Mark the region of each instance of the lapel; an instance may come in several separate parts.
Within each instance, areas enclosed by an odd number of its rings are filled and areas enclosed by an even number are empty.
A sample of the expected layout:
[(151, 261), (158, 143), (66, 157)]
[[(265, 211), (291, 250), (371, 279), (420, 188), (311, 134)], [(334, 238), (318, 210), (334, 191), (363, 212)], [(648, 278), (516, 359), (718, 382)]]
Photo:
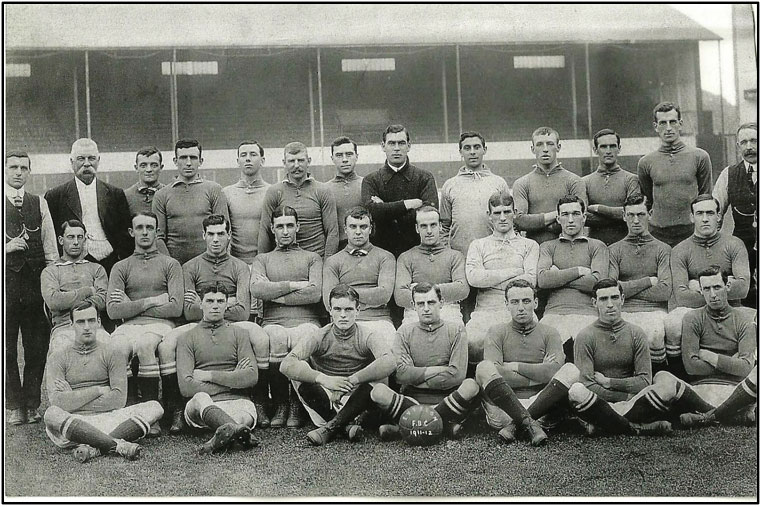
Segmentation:
[(101, 224), (105, 227), (105, 210), (107, 209), (108, 203), (107, 194), (108, 190), (105, 184), (98, 179), (96, 179), (96, 193), (97, 199), (98, 213)]
[(71, 211), (77, 218), (78, 220), (82, 221), (82, 212), (81, 205), (75, 181), (73, 179), (67, 183), (67, 187), (64, 193), (64, 197), (66, 201), (66, 204)]

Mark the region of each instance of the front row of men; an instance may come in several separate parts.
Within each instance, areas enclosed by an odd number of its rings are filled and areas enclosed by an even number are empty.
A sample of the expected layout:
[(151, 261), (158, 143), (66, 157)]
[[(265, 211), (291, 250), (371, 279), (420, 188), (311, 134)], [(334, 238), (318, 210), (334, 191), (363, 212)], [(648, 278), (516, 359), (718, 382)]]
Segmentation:
[[(303, 338), (283, 359), (280, 370), (287, 375), (317, 428), (306, 435), (313, 445), (323, 445), (343, 431), (351, 442), (361, 438), (363, 418), (369, 409), (376, 406), (384, 423), (378, 428), (382, 440), (398, 436), (397, 421), (406, 408), (419, 403), (433, 404), (446, 424), (447, 434), (455, 439), (462, 434), (462, 422), (480, 398), (489, 423), (507, 443), (524, 429), (534, 446), (548, 439), (545, 431), (570, 414), (582, 422), (588, 434), (599, 432), (642, 435), (670, 433), (672, 419), (687, 427), (715, 422), (754, 423), (757, 391), (755, 324), (728, 303), (728, 277), (716, 266), (700, 272), (698, 279), (706, 305), (685, 316), (682, 353), (687, 371), (696, 379), (692, 385), (662, 370), (652, 377), (649, 349), (643, 329), (622, 319), (625, 292), (617, 280), (604, 279), (594, 285), (592, 302), (598, 319), (577, 334), (573, 363), (565, 363), (560, 334), (533, 318), (537, 300), (534, 287), (523, 279), (509, 282), (505, 296), (512, 321), (493, 326), (474, 380), (465, 377), (467, 347), (462, 324), (440, 319), (443, 305), (440, 288), (423, 281), (411, 290), (418, 321), (401, 325), (392, 348), (379, 334), (356, 320), (360, 305), (359, 292), (341, 283), (328, 294), (333, 323)], [(74, 457), (83, 462), (101, 454), (116, 453), (128, 459), (138, 458), (141, 448), (136, 443), (164, 413), (156, 399), (125, 407), (127, 379), (122, 349), (98, 337), (99, 318), (95, 304), (87, 300), (69, 311), (74, 339), (57, 347), (50, 360), (47, 381), (51, 404), (44, 417), (48, 436), (60, 447), (75, 446)], [(184, 407), (184, 420), (193, 427), (214, 429), (214, 436), (200, 447), (201, 453), (259, 445), (252, 433), (258, 413), (248, 393), (257, 382), (257, 360), (247, 331), (225, 320), (230, 294), (224, 283), (212, 283), (200, 289), (201, 322), (177, 339), (177, 369), (181, 394), (190, 399)], [(397, 393), (385, 383), (394, 370), (402, 391)]]

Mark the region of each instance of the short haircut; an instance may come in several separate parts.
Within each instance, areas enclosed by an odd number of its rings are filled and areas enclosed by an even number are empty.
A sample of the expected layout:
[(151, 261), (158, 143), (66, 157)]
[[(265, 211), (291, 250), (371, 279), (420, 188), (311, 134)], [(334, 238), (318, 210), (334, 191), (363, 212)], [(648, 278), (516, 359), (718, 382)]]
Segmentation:
[(483, 147), (486, 148), (486, 143), (485, 139), (481, 133), (476, 131), (467, 131), (460, 134), (459, 142), (458, 143), (460, 151), (463, 145), (463, 141), (468, 138), (475, 137), (479, 138)]
[(601, 289), (613, 287), (617, 287), (620, 294), (623, 295), (623, 289), (621, 285), (618, 281), (611, 278), (603, 278), (594, 284), (593, 289), (593, 297), (597, 298), (597, 291)]
[(514, 210), (514, 200), (512, 196), (506, 191), (501, 191), (493, 193), (489, 198), (488, 203), (488, 210), (491, 214), (492, 209), (498, 206), (512, 206)]
[(694, 214), (694, 210), (693, 206), (700, 202), (711, 200), (716, 204), (716, 209), (717, 213), (721, 211), (721, 206), (718, 200), (710, 194), (700, 194), (691, 201), (690, 206), (690, 210), (691, 214)]
[(329, 294), (329, 305), (333, 306), (332, 305), (332, 300), (340, 298), (347, 298), (354, 302), (355, 308), (359, 308), (360, 301), (358, 292), (352, 287), (347, 284), (340, 283), (331, 290)]
[(344, 136), (340, 136), (332, 141), (331, 146), (331, 155), (335, 154), (334, 153), (334, 149), (338, 146), (349, 143), (353, 145), (355, 155), (357, 152), (357, 144), (353, 140), (348, 137)]
[(284, 157), (286, 154), (290, 154), (294, 155), (303, 152), (308, 154), (307, 148), (305, 144), (297, 141), (291, 142), (285, 145), (284, 150)]
[(400, 124), (392, 124), (387, 126), (382, 135), (382, 141), (385, 143), (387, 135), (392, 133), (396, 133), (403, 132), (406, 134), (406, 139), (409, 144), (410, 140), (410, 134), (408, 129), (404, 126)]
[(636, 193), (628, 197), (627, 197), (623, 205), (624, 210), (629, 206), (633, 206), (638, 205), (645, 204), (647, 210), (649, 211), (652, 206), (648, 199), (643, 194)]
[(653, 121), (657, 123), (657, 113), (660, 112), (664, 113), (672, 110), (676, 111), (678, 116), (678, 120), (681, 120), (681, 111), (678, 105), (667, 101), (658, 103), (653, 110)]
[(562, 204), (579, 203), (581, 206), (581, 210), (583, 214), (586, 210), (586, 204), (583, 199), (576, 195), (566, 195), (559, 199), (556, 208), (559, 215), (560, 213), (560, 208)]
[(417, 209), (416, 210), (416, 221), (418, 215), (423, 213), (434, 212), (440, 217), (440, 213), (438, 209), (430, 205), (423, 205), (423, 206)]
[(558, 144), (560, 141), (560, 137), (558, 131), (550, 127), (543, 126), (538, 128), (534, 130), (531, 137), (532, 145), (533, 146), (535, 137), (541, 135), (554, 135)]
[(202, 223), (204, 234), (206, 231), (208, 226), (213, 225), (225, 225), (225, 230), (229, 233), (231, 229), (231, 225), (229, 220), (222, 214), (212, 214), (203, 219)]
[(264, 157), (264, 150), (260, 143), (258, 141), (254, 140), (245, 140), (239, 144), (236, 150), (236, 156), (239, 156), (240, 150), (241, 147), (245, 145), (255, 145), (259, 148), (260, 156)]
[(293, 216), (298, 223), (298, 215), (295, 209), (286, 205), (284, 205), (277, 208), (273, 211), (272, 218), (273, 225), (275, 218), (283, 217), (288, 216)]
[(356, 219), (361, 219), (365, 217), (369, 218), (370, 223), (371, 227), (374, 224), (372, 215), (369, 210), (362, 206), (354, 206), (348, 210), (344, 222), (345, 226), (349, 217)]
[(203, 299), (206, 294), (211, 293), (221, 293), (228, 297), (236, 292), (229, 286), (221, 281), (217, 280), (209, 283), (201, 284), (198, 289), (199, 298)]
[(130, 224), (131, 224), (135, 217), (140, 216), (146, 216), (154, 219), (156, 224), (156, 227), (158, 227), (158, 218), (156, 214), (151, 211), (137, 211), (131, 215)]
[(607, 135), (615, 135), (617, 140), (617, 146), (621, 147), (620, 146), (620, 135), (612, 129), (606, 128), (597, 132), (593, 137), (593, 144), (595, 148), (598, 148), (598, 138)]
[(81, 228), (85, 234), (87, 233), (86, 229), (84, 225), (81, 221), (74, 219), (64, 221), (61, 225), (61, 236), (65, 235), (66, 230), (71, 227), (76, 228)]
[(202, 147), (200, 143), (197, 139), (188, 138), (184, 138), (179, 140), (175, 144), (174, 148), (175, 158), (177, 155), (177, 150), (187, 148), (197, 147), (199, 151), (199, 159), (202, 154)]
[(96, 308), (96, 316), (98, 313), (97, 308), (92, 301), (86, 300), (76, 305), (70, 309), (69, 314), (70, 319), (73, 324), (74, 320), (73, 315), (75, 311), (81, 311), (85, 310), (89, 308)]
[(698, 275), (698, 282), (701, 277), (710, 276), (721, 275), (722, 280), (726, 286), (726, 284), (728, 281), (728, 274), (722, 270), (719, 265), (712, 265), (702, 270)]
[(442, 296), (440, 287), (436, 284), (433, 284), (429, 282), (421, 282), (416, 284), (412, 290), (411, 298), (413, 303), (416, 302), (414, 298), (415, 294), (425, 294), (433, 290), (434, 290), (436, 294), (439, 301), (442, 301)]
[(26, 158), (29, 162), (29, 167), (31, 170), (31, 160), (27, 152), (26, 151), (18, 150), (13, 150), (5, 153), (5, 163), (7, 163), (8, 159), (12, 157), (21, 158)]
[(136, 164), (139, 156), (149, 157), (157, 153), (159, 157), (159, 163), (162, 164), (163, 162), (163, 157), (161, 151), (157, 147), (153, 146), (147, 146), (138, 150), (135, 157)]
[(739, 135), (739, 132), (744, 129), (750, 129), (758, 131), (758, 127), (757, 122), (748, 122), (742, 124), (737, 128), (736, 132), (736, 136)]
[(96, 142), (89, 138), (80, 138), (75, 141), (72, 144), (70, 153), (70, 157), (73, 157), (74, 153), (77, 148), (85, 146), (94, 147), (96, 151), (99, 151), (98, 147)]
[(514, 279), (509, 282), (506, 287), (505, 292), (505, 297), (507, 300), (509, 290), (512, 288), (531, 288), (533, 293), (533, 297), (536, 298), (537, 296), (537, 290), (535, 286), (531, 283), (526, 280), (522, 279)]

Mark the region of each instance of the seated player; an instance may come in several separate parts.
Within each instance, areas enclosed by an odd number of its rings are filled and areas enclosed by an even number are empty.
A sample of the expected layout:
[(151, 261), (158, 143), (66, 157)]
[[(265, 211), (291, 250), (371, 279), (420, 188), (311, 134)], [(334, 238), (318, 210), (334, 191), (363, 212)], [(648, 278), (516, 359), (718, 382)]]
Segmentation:
[(74, 458), (83, 463), (97, 456), (115, 453), (129, 460), (138, 459), (142, 447), (134, 442), (147, 434), (151, 426), (163, 416), (163, 409), (157, 401), (152, 400), (125, 408), (127, 383), (124, 359), (112, 344), (97, 338), (97, 331), (101, 329), (97, 308), (91, 301), (84, 301), (71, 309), (69, 317), (74, 334), (73, 342), (64, 343), (52, 352), (48, 362), (47, 389), (50, 405), (44, 415), (46, 433), (56, 446), (63, 448), (75, 447)]
[(627, 199), (623, 207), (623, 219), (628, 229), (626, 237), (610, 246), (610, 264), (609, 277), (618, 280), (623, 288), (625, 298), (622, 315), (623, 319), (642, 328), (645, 332), (648, 340), (654, 370), (663, 368), (666, 363), (665, 337), (664, 320), (667, 314), (667, 304), (672, 292), (672, 280), (670, 264), (671, 247), (655, 238), (649, 233), (649, 222), (652, 211), (647, 209), (646, 198), (640, 194)]
[(416, 211), (415, 228), (420, 238), (420, 244), (399, 255), (397, 265), (394, 298), (397, 305), (405, 308), (403, 323), (413, 323), (418, 321), (418, 314), (411, 298), (414, 285), (424, 281), (438, 286), (443, 297), (441, 313), (442, 319), (463, 324), (463, 318), (458, 303), (469, 295), (469, 289), (464, 269), (465, 263), (462, 253), (445, 245), (440, 239), (440, 219), (438, 210), (431, 206), (423, 206)]
[(538, 288), (551, 290), (541, 323), (554, 327), (559, 332), (564, 345), (564, 351), (568, 361), (573, 362), (573, 341), (578, 332), (595, 321), (596, 317), (594, 310), (588, 303), (594, 284), (601, 279), (606, 277), (609, 267), (609, 252), (604, 243), (598, 240), (586, 237), (583, 231), (585, 220), (585, 205), (584, 200), (571, 194), (560, 199), (557, 205), (557, 220), (562, 230), (559, 238), (541, 243), (538, 267)]
[(533, 240), (522, 237), (514, 229), (514, 204), (512, 196), (507, 191), (493, 194), (489, 199), (487, 213), (493, 232), (490, 236), (474, 240), (468, 250), (465, 270), (468, 283), (472, 287), (478, 289), (475, 308), (466, 326), (470, 363), (477, 363), (483, 359), (484, 346), (489, 328), (498, 322), (511, 320), (511, 314), (505, 306), (505, 288), (512, 280), (524, 280), (535, 286), (537, 265), (539, 257), (539, 245)]
[(318, 333), (306, 337), (286, 356), (281, 365), (281, 370), (291, 381), (313, 422), (318, 428), (308, 433), (307, 438), (310, 443), (318, 446), (328, 443), (343, 429), (351, 442), (361, 439), (362, 427), (354, 422), (371, 404), (370, 394), (373, 384), (386, 381), (389, 375), (394, 372), (396, 365), (386, 339), (363, 322), (355, 322), (360, 311), (360, 296), (355, 289), (345, 284), (339, 284), (330, 291), (329, 299), (332, 324), (321, 328)]
[[(697, 275), (712, 265), (718, 265), (729, 278), (728, 291), (729, 304), (740, 308), (742, 299), (746, 297), (749, 289), (750, 277), (748, 253), (742, 241), (738, 237), (720, 233), (719, 224), (721, 219), (719, 202), (708, 194), (700, 194), (692, 201), (690, 207), (690, 220), (694, 226), (694, 234), (673, 247), (671, 258), (671, 267), (676, 308), (672, 309), (664, 320), (666, 349), (670, 372), (680, 378), (687, 378), (682, 362), (681, 343), (682, 319), (691, 309), (700, 308), (706, 304)], [(755, 317), (755, 309), (741, 308), (751, 318)]]
[(462, 431), (462, 422), (477, 399), (479, 388), (474, 380), (465, 378), (467, 363), (467, 346), (463, 324), (441, 319), (443, 302), (439, 286), (421, 281), (412, 288), (413, 303), (420, 320), (404, 324), (398, 329), (392, 350), (396, 363), (396, 380), (401, 386), (401, 395), (383, 384), (376, 384), (371, 391), (371, 399), (391, 418), (392, 424), (384, 424), (379, 427), (381, 439), (389, 440), (399, 436), (398, 420), (407, 408), (420, 403), (435, 405), (435, 409), (445, 423), (446, 433), (453, 438), (458, 438)]
[(625, 298), (619, 282), (605, 277), (594, 285), (592, 302), (598, 314), (598, 319), (592, 324), (579, 332), (575, 341), (575, 363), (580, 373), (580, 381), (571, 385), (568, 394), (571, 403), (580, 418), (588, 424), (586, 433), (593, 434), (598, 427), (612, 433), (642, 435), (671, 433), (670, 422), (655, 420), (658, 413), (653, 407), (651, 393), (662, 393), (664, 385), (652, 386), (651, 364), (648, 343), (644, 332), (641, 328), (622, 319), (621, 312)]
[[(210, 215), (203, 220), (203, 236), (206, 246), (206, 251), (190, 260), (182, 266), (184, 281), (184, 317), (189, 323), (174, 329), (165, 336), (162, 343), (171, 351), (176, 347), (176, 340), (179, 335), (196, 326), (202, 318), (199, 291), (201, 286), (220, 281), (234, 293), (228, 300), (225, 319), (248, 332), (258, 362), (259, 378), (254, 399), (258, 412), (257, 423), (262, 427), (267, 427), (270, 423), (265, 410), (268, 383), (264, 382), (264, 393), (259, 386), (263, 378), (267, 380), (269, 348), (269, 337), (257, 324), (248, 321), (251, 306), (250, 299), (250, 273), (248, 265), (243, 261), (231, 256), (228, 252), (230, 241), (230, 224), (225, 215)], [(181, 410), (170, 430), (171, 433), (180, 432), (182, 428)]]
[[(116, 263), (112, 269), (108, 289), (107, 312), (112, 319), (123, 319), (124, 323), (116, 328), (112, 336), (113, 343), (123, 354), (127, 360), (128, 376), (128, 399), (135, 400), (139, 389), (144, 400), (159, 400), (159, 381), (161, 379), (166, 409), (175, 412), (181, 411), (181, 401), (177, 384), (177, 378), (174, 345), (165, 343), (161, 340), (174, 326), (173, 319), (182, 315), (182, 300), (183, 288), (182, 271), (178, 261), (157, 251), (157, 218), (152, 212), (138, 212), (133, 216), (129, 232), (135, 242), (135, 252), (129, 257)], [(135, 355), (139, 361), (138, 379), (132, 378), (130, 365)], [(162, 432), (157, 422), (151, 429), (150, 436), (158, 436)]]
[(532, 445), (539, 445), (548, 437), (537, 420), (556, 408), (567, 408), (568, 388), (579, 379), (578, 369), (571, 363), (564, 364), (565, 356), (560, 336), (554, 328), (537, 322), (534, 311), (538, 303), (536, 290), (532, 284), (520, 278), (509, 282), (505, 291), (505, 297), (512, 321), (497, 323), (489, 329), (484, 349), (484, 359), (476, 367), (476, 380), (482, 390), (487, 423), (493, 428), (498, 429), (500, 438), (509, 443), (516, 439), (516, 425), (528, 431)]
[(296, 242), (299, 223), (296, 211), (288, 206), (282, 206), (273, 211), (271, 228), (277, 245), (273, 251), (259, 254), (254, 261), (251, 272), (251, 296), (263, 300), (263, 328), (269, 338), (270, 391), (276, 410), (270, 422), (271, 427), (299, 428), (303, 421), (301, 402), (285, 376), (280, 371), (280, 363), (300, 340), (317, 332), (319, 325), (322, 278), (322, 260), (319, 254), (301, 249)]
[(177, 368), (180, 390), (183, 396), (191, 398), (186, 405), (184, 415), (186, 423), (193, 428), (210, 428), (215, 431), (214, 436), (199, 448), (199, 454), (205, 454), (226, 450), (235, 442), (246, 448), (257, 446), (260, 442), (251, 434), (256, 422), (257, 411), (247, 392), (257, 381), (256, 359), (247, 332), (227, 322), (225, 316), (229, 294), (224, 284), (216, 282), (200, 288), (201, 306), (203, 317), (198, 325), (178, 337), (177, 348)]
[[(108, 283), (108, 279), (104, 268), (98, 264), (87, 260), (86, 233), (85, 226), (78, 220), (68, 220), (63, 223), (58, 241), (62, 246), (63, 253), (60, 259), (44, 269), (41, 275), (41, 294), (49, 310), (52, 323), (49, 354), (57, 348), (73, 341), (74, 333), (70, 318), (70, 309), (86, 301), (91, 302), (99, 313), (105, 310)], [(101, 328), (97, 332), (104, 340), (108, 333)]]

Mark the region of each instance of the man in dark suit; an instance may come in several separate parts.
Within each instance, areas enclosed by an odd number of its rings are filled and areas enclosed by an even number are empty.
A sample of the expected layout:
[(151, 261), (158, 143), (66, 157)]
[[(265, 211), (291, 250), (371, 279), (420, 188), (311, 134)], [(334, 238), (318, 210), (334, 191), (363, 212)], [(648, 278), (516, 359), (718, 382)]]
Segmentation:
[(64, 221), (74, 219), (82, 221), (88, 232), (88, 251), (87, 260), (101, 264), (109, 275), (112, 267), (117, 261), (129, 257), (133, 249), (133, 243), (127, 231), (130, 226), (130, 215), (128, 203), (123, 190), (101, 181), (96, 178), (100, 157), (97, 145), (92, 139), (82, 138), (74, 142), (71, 149), (70, 161), (75, 178), (48, 191), (45, 195), (50, 211), (57, 236), (62, 235), (61, 226)]

